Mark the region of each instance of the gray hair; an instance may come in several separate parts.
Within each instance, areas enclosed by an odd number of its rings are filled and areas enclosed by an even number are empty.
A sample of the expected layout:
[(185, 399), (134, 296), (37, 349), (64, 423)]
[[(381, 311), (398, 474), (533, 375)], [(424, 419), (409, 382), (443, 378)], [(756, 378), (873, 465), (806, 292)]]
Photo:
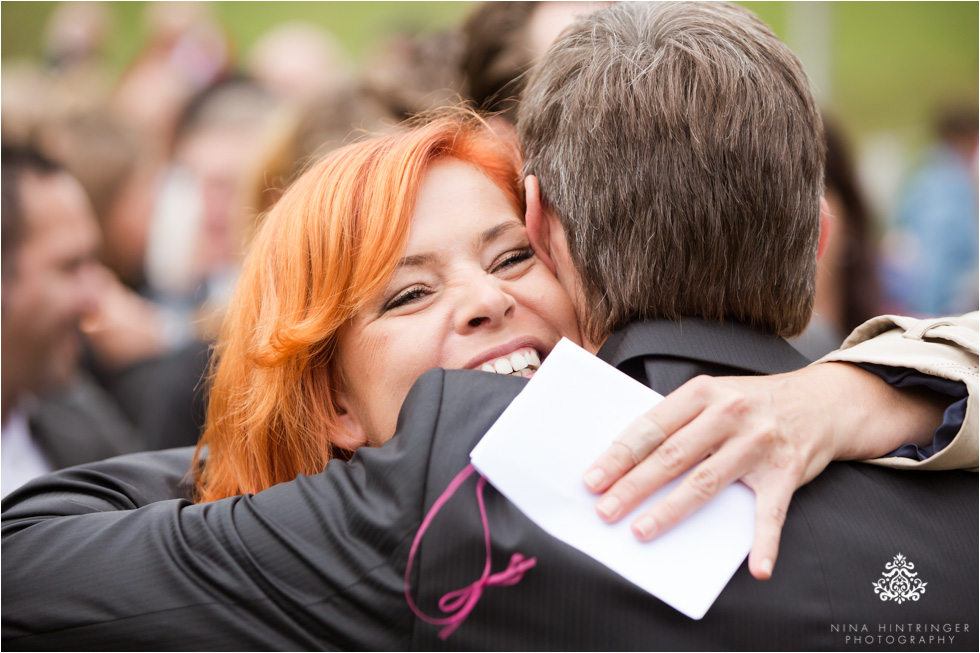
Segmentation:
[(783, 337), (801, 332), (811, 318), (824, 162), (822, 123), (801, 63), (764, 23), (743, 7), (714, 3), (621, 3), (577, 21), (532, 72), (518, 115), (518, 133), (525, 157), (525, 173), (538, 176), (545, 205), (556, 213), (565, 230), (572, 260), (581, 279), (586, 303), (583, 318), (588, 334), (598, 341), (631, 321), (659, 318), (699, 317), (710, 320), (735, 320)]

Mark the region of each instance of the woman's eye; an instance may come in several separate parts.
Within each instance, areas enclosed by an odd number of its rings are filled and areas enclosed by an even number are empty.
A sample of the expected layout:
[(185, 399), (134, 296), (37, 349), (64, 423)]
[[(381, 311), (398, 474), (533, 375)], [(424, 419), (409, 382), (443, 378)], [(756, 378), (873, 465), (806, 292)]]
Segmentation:
[(426, 297), (429, 293), (425, 288), (419, 287), (413, 287), (398, 294), (386, 303), (382, 309), (382, 313), (396, 308), (414, 303)]
[(491, 267), (491, 272), (496, 273), (502, 271), (529, 260), (533, 258), (535, 254), (531, 247), (524, 248), (508, 252)]

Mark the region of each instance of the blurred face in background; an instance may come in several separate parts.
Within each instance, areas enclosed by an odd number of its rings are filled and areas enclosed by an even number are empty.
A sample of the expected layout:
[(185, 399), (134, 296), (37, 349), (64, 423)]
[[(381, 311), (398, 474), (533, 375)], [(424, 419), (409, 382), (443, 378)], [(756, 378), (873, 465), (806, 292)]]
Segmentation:
[(122, 281), (133, 288), (140, 288), (145, 282), (145, 262), (151, 218), (160, 183), (160, 165), (155, 161), (141, 161), (118, 188), (118, 194), (109, 209), (102, 226), (103, 248), (103, 259)]
[(3, 285), (2, 324), (3, 380), (5, 388), (17, 387), (18, 393), (38, 392), (67, 383), (76, 370), (81, 347), (80, 322), (97, 310), (97, 268), (95, 256), (99, 241), (98, 227), (86, 195), (76, 180), (66, 173), (47, 175), (26, 174), (21, 179), (20, 199), (24, 223), (23, 239)]
[(213, 269), (234, 260), (241, 246), (237, 239), (239, 231), (235, 222), (238, 215), (236, 201), (240, 200), (243, 181), (256, 153), (258, 130), (231, 125), (227, 127), (211, 127), (199, 130), (187, 136), (179, 146), (175, 160), (191, 172), (197, 183), (202, 210), (197, 256), (199, 277), (206, 278)]

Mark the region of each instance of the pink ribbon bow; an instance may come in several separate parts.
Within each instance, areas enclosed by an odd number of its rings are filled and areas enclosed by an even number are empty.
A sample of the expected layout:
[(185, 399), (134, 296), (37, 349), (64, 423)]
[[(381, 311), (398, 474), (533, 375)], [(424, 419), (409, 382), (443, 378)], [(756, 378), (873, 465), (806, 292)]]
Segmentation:
[(429, 624), (445, 626), (439, 633), (439, 637), (443, 640), (447, 639), (466, 619), (481, 597), (484, 589), (488, 586), (512, 586), (522, 579), (525, 572), (536, 565), (536, 558), (527, 558), (519, 553), (513, 554), (506, 569), (491, 576), (491, 541), (483, 494), (487, 479), (481, 475), (477, 481), (476, 494), (483, 526), (486, 552), (486, 563), (481, 577), (466, 587), (445, 594), (438, 602), (439, 608), (446, 613), (456, 612), (448, 617), (435, 618), (427, 615), (419, 609), (411, 597), (410, 584), (410, 576), (415, 555), (425, 532), (439, 511), (463, 483), (477, 470), (470, 463), (457, 475), (430, 509), (416, 534), (411, 548), (405, 575), (405, 594), (408, 605), (418, 617)]

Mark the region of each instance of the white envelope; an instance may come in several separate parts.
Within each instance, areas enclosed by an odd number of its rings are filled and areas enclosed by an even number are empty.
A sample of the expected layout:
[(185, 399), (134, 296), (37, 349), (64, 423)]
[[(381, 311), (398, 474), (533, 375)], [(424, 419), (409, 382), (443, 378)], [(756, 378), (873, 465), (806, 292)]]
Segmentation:
[[(471, 452), (471, 462), (490, 483), (547, 533), (582, 551), (694, 620), (702, 618), (751, 550), (754, 527), (754, 493), (740, 482), (732, 485), (676, 528), (648, 543), (638, 541), (630, 530), (630, 522), (670, 491), (679, 480), (662, 489), (631, 514), (612, 526), (602, 521), (594, 510), (597, 497), (586, 489), (581, 478), (590, 464), (633, 419), (660, 401), (662, 397), (564, 338), (555, 348), (529, 383)], [(535, 556), (535, 551), (521, 551), (528, 556)]]

